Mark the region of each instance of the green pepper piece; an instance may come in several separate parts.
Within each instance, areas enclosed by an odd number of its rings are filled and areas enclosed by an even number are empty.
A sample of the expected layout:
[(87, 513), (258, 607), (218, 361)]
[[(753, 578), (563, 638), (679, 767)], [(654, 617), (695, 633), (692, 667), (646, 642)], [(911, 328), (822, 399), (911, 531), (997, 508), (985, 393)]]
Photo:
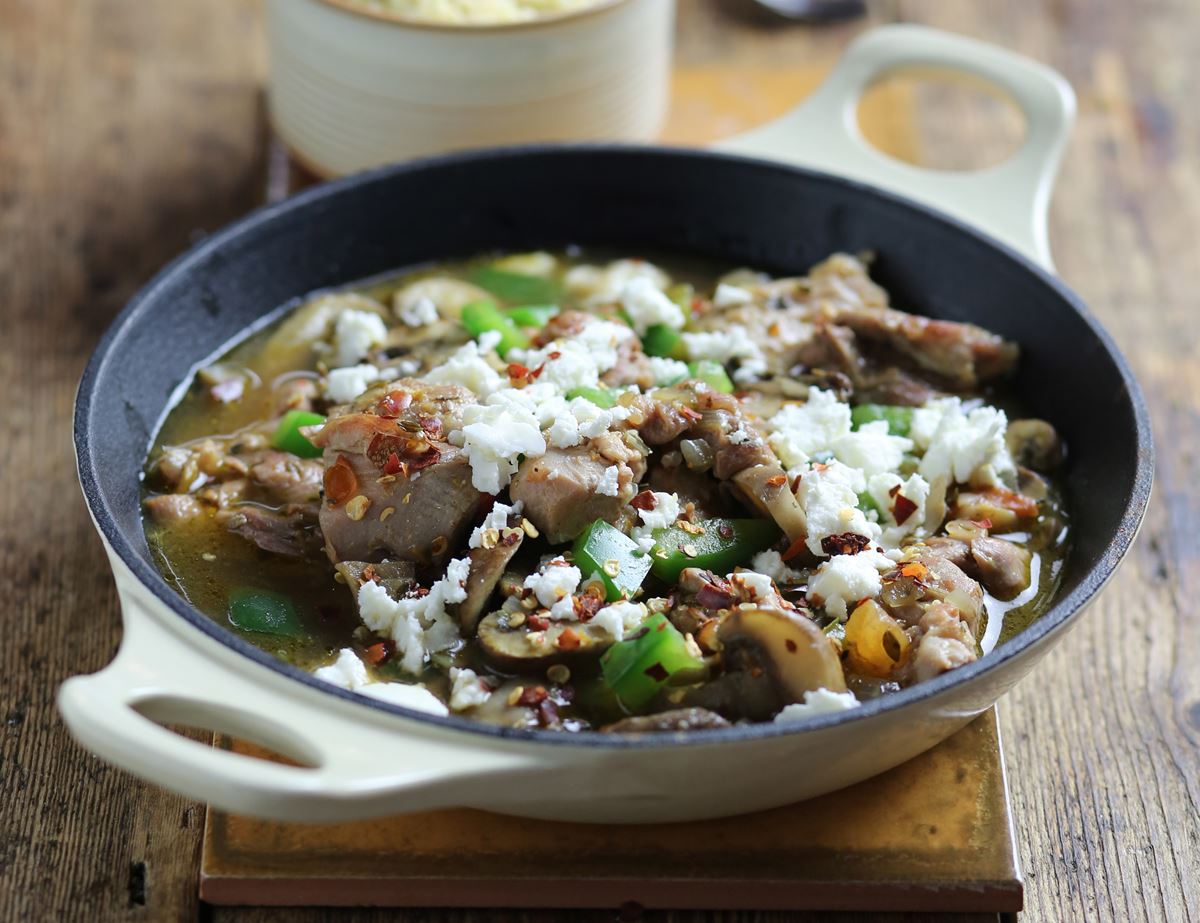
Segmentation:
[(553, 304), (528, 304), (507, 309), (506, 314), (518, 326), (526, 328), (543, 328), (551, 318), (560, 313), (560, 308)]
[(513, 321), (492, 302), (482, 300), (469, 303), (462, 308), (461, 320), (464, 327), (472, 336), (477, 338), (486, 332), (493, 331), (500, 333), (501, 338), (496, 351), (504, 357), (510, 349), (517, 348), (524, 349), (529, 347), (530, 343), (529, 337), (517, 327)]
[(646, 709), (662, 687), (673, 680), (677, 683), (704, 675), (704, 662), (691, 653), (684, 638), (662, 613), (656, 613), (646, 620), (636, 636), (613, 645), (600, 659), (603, 679), (625, 708), (635, 714)]
[(778, 540), (781, 532), (774, 522), (764, 519), (705, 519), (696, 524), (704, 529), (703, 534), (694, 534), (677, 526), (655, 529), (654, 534), (656, 544), (651, 553), (653, 575), (669, 583), (675, 583), (683, 569), (690, 567), (707, 569), (719, 574), (727, 574), (736, 566), (746, 564), (753, 555), (768, 548)]
[(602, 387), (595, 387), (581, 386), (567, 391), (565, 396), (569, 399), (581, 397), (603, 409), (609, 409), (615, 406), (616, 398), (609, 389)]
[(477, 285), (506, 301), (518, 304), (541, 304), (558, 302), (561, 292), (559, 284), (551, 278), (522, 274), (488, 265), (478, 270), (473, 274), (472, 281)]
[(733, 383), (721, 364), (712, 360), (700, 360), (695, 362), (688, 363), (691, 378), (703, 382), (716, 391), (724, 393), (732, 393), (734, 389)]
[(865, 513), (873, 510), (878, 514), (882, 515), (882, 512), (873, 497), (868, 492), (862, 492), (857, 495), (858, 499), (857, 507)]
[(891, 405), (871, 404), (863, 404), (853, 408), (851, 413), (852, 428), (856, 430), (866, 423), (881, 420), (887, 422), (890, 435), (907, 436), (911, 426), (913, 411), (913, 407)]
[(306, 633), (298, 618), (293, 602), (287, 596), (268, 590), (245, 587), (233, 590), (229, 595), (228, 619), (231, 624), (242, 630), (285, 637), (303, 637)]
[(279, 422), (272, 438), (272, 445), (276, 448), (304, 458), (315, 458), (321, 456), (323, 450), (313, 445), (299, 430), (302, 427), (324, 423), (326, 418), (322, 414), (299, 410), (292, 410), (285, 413)]
[(680, 332), (670, 327), (660, 324), (650, 325), (642, 337), (643, 350), (647, 355), (681, 360), (686, 358), (686, 348)]
[(609, 602), (632, 597), (640, 587), (651, 567), (652, 561), (651, 556), (641, 551), (636, 542), (604, 520), (597, 520), (576, 539), (573, 549), (574, 562), (587, 580), (594, 574), (598, 574), (605, 587), (606, 597)]

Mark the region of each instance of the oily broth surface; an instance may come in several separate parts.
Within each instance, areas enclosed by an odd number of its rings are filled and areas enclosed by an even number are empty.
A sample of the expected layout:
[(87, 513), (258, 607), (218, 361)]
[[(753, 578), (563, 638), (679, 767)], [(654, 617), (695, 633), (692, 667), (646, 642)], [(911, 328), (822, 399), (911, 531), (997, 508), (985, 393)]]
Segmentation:
[[(146, 536), (157, 566), (167, 581), (197, 609), (265, 651), (305, 670), (328, 663), (340, 648), (354, 646), (370, 635), (359, 621), (351, 592), (335, 579), (335, 571), (322, 552), (300, 559), (265, 552), (206, 517), (187, 523), (163, 527), (145, 519)], [(146, 465), (148, 472), (165, 445), (179, 445), (208, 436), (235, 433), (273, 415), (272, 384), (286, 376), (315, 373), (316, 357), (309, 349), (277, 350), (267, 346), (272, 336), (294, 312), (288, 312), (233, 346), (218, 361), (223, 364), (248, 369), (262, 382), (237, 401), (223, 405), (211, 399), (205, 387), (195, 380), (163, 422)], [(1049, 529), (1029, 546), (1035, 553), (1039, 579), (1020, 606), (988, 599), (988, 619), (1004, 619), (997, 641), (1001, 643), (1027, 627), (1049, 607), (1059, 583), (1067, 549), (1064, 530)], [(240, 586), (279, 592), (291, 598), (308, 636), (294, 640), (237, 629), (228, 619), (228, 592)], [(340, 292), (359, 292), (389, 305), (393, 291), (417, 279), (433, 275), (467, 276), (473, 268), (495, 258), (492, 254), (475, 260), (425, 267), (339, 288)], [(692, 260), (654, 255), (652, 259), (680, 282), (690, 282), (700, 289), (711, 289), (717, 277), (729, 269)], [(437, 655), (421, 679), (445, 698), (447, 655)], [(564, 268), (580, 263), (599, 263), (622, 256), (617, 252), (557, 253)], [(986, 394), (984, 399), (1004, 408), (1012, 419), (1021, 413), (1008, 394)], [(487, 669), (473, 642), (468, 642), (464, 660), (479, 671)], [(1051, 510), (1065, 522), (1056, 485), (1052, 485)], [(385, 666), (379, 673), (381, 678), (406, 679)], [(152, 478), (145, 478), (144, 495), (151, 495)]]

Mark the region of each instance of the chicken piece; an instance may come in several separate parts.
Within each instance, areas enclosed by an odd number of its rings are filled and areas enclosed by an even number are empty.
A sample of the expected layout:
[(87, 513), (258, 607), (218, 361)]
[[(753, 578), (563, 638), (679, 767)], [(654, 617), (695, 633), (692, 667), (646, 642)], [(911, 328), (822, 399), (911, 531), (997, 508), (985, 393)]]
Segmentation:
[[(459, 547), (487, 496), (472, 486), (472, 472), (466, 457), (459, 448), (443, 443), (432, 443), (439, 456), (434, 464), (405, 474), (383, 475), (374, 461), (366, 455), (326, 451), (326, 496), (320, 511), (320, 525), (329, 559), (334, 563), (346, 560), (376, 561), (388, 558), (438, 566), (446, 561), (452, 551)], [(330, 492), (330, 481), (349, 490)]]
[(928, 607), (917, 624), (921, 632), (911, 664), (913, 676), (918, 682), (930, 679), (949, 670), (974, 661), (978, 658), (976, 641), (974, 632), (956, 608), (946, 603), (938, 602)]
[(992, 595), (1003, 601), (1010, 601), (1029, 587), (1031, 579), (1030, 565), (1032, 556), (1029, 550), (1012, 542), (984, 535), (972, 540), (970, 547), (973, 568), (968, 568)]
[(146, 498), (143, 505), (153, 521), (160, 525), (173, 525), (198, 518), (207, 514), (208, 508), (202, 503), (190, 494), (165, 494)]
[(819, 310), (818, 319), (849, 328), (861, 339), (879, 342), (914, 363), (918, 368), (936, 375), (957, 389), (969, 389), (1005, 373), (1015, 367), (1019, 353), (1017, 345), (975, 325), (928, 318), (886, 308), (859, 308), (825, 303)]
[(267, 552), (288, 556), (303, 557), (321, 548), (321, 539), (316, 528), (317, 523), (311, 506), (288, 506), (277, 511), (248, 503), (221, 510), (216, 514), (216, 520), (231, 532), (244, 538)]
[(319, 516), (330, 561), (357, 560), (372, 561), (387, 557), (422, 564), (441, 564), (460, 543), (486, 496), (472, 486), (471, 468), (462, 450), (442, 440), (444, 434), (461, 425), (462, 409), (475, 399), (468, 390), (456, 385), (431, 385), (416, 379), (401, 379), (372, 390), (361, 397), (345, 412), (330, 417), (324, 424), (307, 431), (312, 444), (324, 449), (324, 499)]
[(250, 468), (250, 477), (256, 490), (256, 498), (281, 504), (297, 504), (314, 503), (319, 500), (322, 485), (323, 467), (320, 462), (277, 451), (267, 451)]
[[(612, 441), (602, 438), (568, 449), (552, 448), (540, 458), (526, 460), (515, 473), (509, 487), (511, 499), (524, 503), (524, 513), (552, 544), (572, 540), (597, 519), (615, 523), (636, 492), (636, 485), (645, 470), (644, 459), (635, 452), (633, 458), (617, 459), (606, 457), (605, 448), (612, 455)], [(597, 492), (607, 469), (615, 465), (617, 469), (617, 488), (614, 496)]]

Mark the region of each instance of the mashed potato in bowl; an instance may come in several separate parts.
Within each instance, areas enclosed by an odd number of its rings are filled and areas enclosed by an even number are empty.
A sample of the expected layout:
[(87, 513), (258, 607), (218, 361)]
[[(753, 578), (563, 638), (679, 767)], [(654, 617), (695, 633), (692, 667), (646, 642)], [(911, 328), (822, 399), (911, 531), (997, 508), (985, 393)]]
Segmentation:
[(530, 21), (543, 17), (562, 15), (598, 5), (605, 0), (350, 0), (351, 4), (370, 10), (434, 24), (473, 25), (496, 25)]

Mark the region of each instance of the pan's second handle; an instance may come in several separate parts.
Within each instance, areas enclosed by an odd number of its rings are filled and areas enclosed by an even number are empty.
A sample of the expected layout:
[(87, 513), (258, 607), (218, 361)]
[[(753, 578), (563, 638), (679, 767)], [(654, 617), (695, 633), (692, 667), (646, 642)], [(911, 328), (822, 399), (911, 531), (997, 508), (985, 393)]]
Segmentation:
[[(877, 28), (854, 42), (822, 86), (796, 110), (767, 125), (719, 143), (717, 149), (798, 164), (872, 183), (932, 206), (988, 232), (1048, 268), (1052, 268), (1045, 220), (1055, 174), (1074, 119), (1075, 97), (1068, 83), (1056, 72), (1025, 57), (982, 42), (920, 26), (896, 25)], [(1023, 147), (1007, 161), (983, 170), (955, 172), (925, 169), (897, 161), (871, 146), (858, 130), (857, 107), (863, 92), (884, 74), (906, 67), (937, 67), (967, 72), (998, 86), (1013, 96), (1023, 112), (1028, 126)]]
[[(114, 559), (126, 630), (117, 658), (99, 673), (69, 679), (59, 689), (58, 706), (72, 735), (100, 757), (157, 784), (231, 812), (283, 820), (321, 823), (473, 803), (486, 782), (491, 803), (506, 793), (522, 794), (521, 786), (503, 784), (506, 778), (526, 779), (545, 767), (545, 754), (528, 748), (520, 750), (420, 722), (399, 723), (393, 716), (348, 701), (331, 703), (327, 694), (250, 663), (228, 663), (242, 658), (183, 622), (168, 626), (154, 611), (163, 607)], [(282, 764), (219, 748), (174, 733), (163, 724), (177, 724), (237, 735), (293, 757), (302, 765)]]

